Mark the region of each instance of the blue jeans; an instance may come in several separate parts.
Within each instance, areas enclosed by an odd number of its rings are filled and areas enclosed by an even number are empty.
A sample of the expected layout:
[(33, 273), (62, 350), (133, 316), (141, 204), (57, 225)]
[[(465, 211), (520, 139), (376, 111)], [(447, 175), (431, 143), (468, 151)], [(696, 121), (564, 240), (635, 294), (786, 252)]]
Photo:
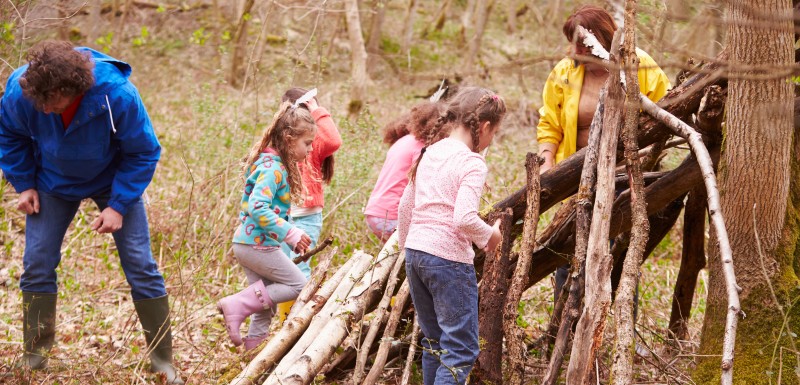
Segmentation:
[[(306, 216), (298, 217), (290, 217), (290, 222), (298, 228), (306, 233), (311, 239), (311, 244), (308, 249), (315, 247), (318, 243), (322, 228), (322, 213), (317, 213)], [(297, 264), (298, 267), (307, 279), (310, 278), (311, 272), (310, 261), (311, 260)], [(292, 259), (298, 256), (298, 254), (294, 253), (289, 245), (285, 243), (281, 244), (282, 249), (287, 256)]]
[(464, 384), (479, 354), (478, 327), (478, 292), (475, 269), (473, 265), (451, 261), (420, 251), (406, 248), (406, 270), (412, 298), (420, 327), (425, 337), (422, 341), (423, 354), (422, 363), (424, 385), (456, 384)]
[[(61, 259), (61, 246), (67, 230), (80, 205), (80, 201), (67, 201), (52, 195), (39, 192), (40, 209), (38, 214), (26, 215), (26, 243), (23, 259), (24, 271), (20, 280), (20, 287), (23, 292), (46, 293), (56, 293), (58, 288), (56, 269)], [(149, 229), (144, 205), (141, 199), (129, 208), (127, 213), (123, 218), (123, 227), (112, 234), (119, 254), (121, 267), (131, 288), (133, 300), (140, 300), (160, 297), (166, 295), (163, 278), (151, 253)], [(107, 207), (108, 196), (91, 197), (101, 211)]]

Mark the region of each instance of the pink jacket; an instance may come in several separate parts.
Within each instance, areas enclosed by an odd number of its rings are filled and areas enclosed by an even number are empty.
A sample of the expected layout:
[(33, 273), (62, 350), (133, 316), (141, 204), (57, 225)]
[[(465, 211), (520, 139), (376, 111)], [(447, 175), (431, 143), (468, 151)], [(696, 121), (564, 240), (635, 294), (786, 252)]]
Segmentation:
[(324, 197), (323, 184), (321, 178), (321, 169), (322, 161), (327, 157), (334, 154), (338, 150), (342, 143), (342, 139), (330, 114), (325, 108), (319, 107), (311, 114), (317, 125), (317, 133), (312, 145), (312, 150), (308, 156), (308, 168), (304, 163), (300, 163), (299, 166), (302, 176), (302, 182), (307, 192), (304, 200), (300, 206), (306, 208), (320, 206), (324, 206)]
[(401, 248), (409, 248), (421, 251), (449, 260), (468, 264), (472, 264), (474, 258), (473, 243), (482, 248), (486, 246), (492, 233), (492, 227), (485, 223), (478, 215), (479, 203), (487, 173), (487, 168), (483, 156), (473, 152), (460, 140), (445, 138), (427, 148), (418, 167), (415, 183), (409, 183), (404, 192), (400, 202), (398, 223), (399, 243)]
[(375, 186), (371, 194), (364, 212), (367, 215), (390, 220), (395, 220), (399, 217), (397, 212), (400, 199), (408, 182), (408, 173), (424, 145), (409, 133), (396, 141), (389, 149)]

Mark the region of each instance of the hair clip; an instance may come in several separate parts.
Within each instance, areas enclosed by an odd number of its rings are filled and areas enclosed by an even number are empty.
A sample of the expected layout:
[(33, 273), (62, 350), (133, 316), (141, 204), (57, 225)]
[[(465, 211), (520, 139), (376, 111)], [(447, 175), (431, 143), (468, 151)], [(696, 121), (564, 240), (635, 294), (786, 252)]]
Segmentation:
[(317, 94), (317, 90), (318, 89), (314, 88), (307, 92), (297, 99), (291, 107), (292, 109), (296, 109), (298, 107), (302, 104), (307, 102), (314, 98)]
[(497, 101), (498, 101), (499, 97), (497, 94), (495, 94), (491, 96), (492, 100)]

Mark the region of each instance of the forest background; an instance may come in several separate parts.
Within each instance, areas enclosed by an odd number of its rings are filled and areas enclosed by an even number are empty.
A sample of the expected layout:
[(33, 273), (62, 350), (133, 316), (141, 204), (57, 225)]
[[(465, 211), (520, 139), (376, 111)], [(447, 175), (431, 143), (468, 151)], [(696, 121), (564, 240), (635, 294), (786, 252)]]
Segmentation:
[[(536, 150), (535, 124), (541, 104), (541, 90), (551, 68), (566, 54), (568, 46), (560, 28), (570, 12), (585, 1), (457, 0), (429, 1), (359, 0), (359, 21), (366, 56), (364, 78), (358, 74), (358, 42), (349, 34), (345, 6), (353, 1), (139, 1), (20, 1), (0, 1), (0, 82), (3, 88), (12, 70), (25, 63), (25, 51), (37, 41), (57, 37), (106, 52), (133, 65), (132, 80), (141, 92), (163, 147), (162, 159), (148, 192), (153, 251), (165, 276), (172, 301), (176, 362), (191, 383), (211, 383), (232, 365), (241, 365), (239, 351), (231, 345), (213, 303), (244, 286), (244, 278), (229, 249), (242, 187), (239, 161), (277, 108), (281, 93), (291, 86), (318, 87), (320, 103), (331, 111), (343, 136), (333, 183), (326, 189), (323, 238), (331, 235), (339, 247), (336, 265), (347, 259), (358, 248), (375, 255), (381, 246), (365, 227), (362, 212), (388, 148), (381, 141), (381, 127), (424, 99), (445, 79), (491, 88), (505, 98), (510, 112), (487, 158), (490, 174), (483, 202), (485, 208), (525, 185), (524, 154)], [(155, 378), (145, 371), (144, 342), (111, 237), (95, 234), (88, 226), (98, 213), (92, 203), (84, 203), (65, 240), (59, 275), (59, 313), (53, 369), (22, 380), (37, 383), (149, 383)], [(665, 361), (657, 356), (668, 348), (663, 342), (680, 255), (681, 232), (679, 224), (643, 265), (638, 325), (639, 341), (657, 354), (638, 359), (637, 378), (641, 382), (688, 383), (702, 323), (708, 279), (701, 271), (689, 328), (689, 341)], [(638, 2), (637, 43), (660, 64), (672, 81), (689, 57), (712, 58), (724, 46), (723, 6), (714, 1), (646, 0)], [(18, 288), (24, 239), (24, 215), (16, 210), (16, 195), (7, 183), (0, 181), (0, 372), (8, 370), (22, 351), (21, 293)], [(547, 279), (524, 293), (518, 320), (533, 341), (542, 334), (552, 311), (553, 283)], [(398, 364), (386, 368), (386, 382), (394, 382)], [(665, 162), (677, 162), (687, 150), (675, 149)]]

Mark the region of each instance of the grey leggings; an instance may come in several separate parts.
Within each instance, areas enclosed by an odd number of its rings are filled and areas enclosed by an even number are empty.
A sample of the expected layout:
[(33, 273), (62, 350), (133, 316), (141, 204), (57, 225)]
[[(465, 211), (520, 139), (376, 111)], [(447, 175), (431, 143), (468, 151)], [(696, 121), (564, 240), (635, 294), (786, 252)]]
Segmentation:
[[(262, 250), (255, 249), (250, 245), (239, 244), (233, 243), (233, 251), (235, 256), (244, 270), (250, 286), (259, 280), (263, 281), (269, 297), (275, 305), (279, 303), (293, 300), (297, 298), (307, 281), (303, 273), (283, 252), (279, 247)], [(269, 327), (276, 310), (276, 306), (252, 315), (248, 335), (252, 337), (264, 335), (269, 331)]]

